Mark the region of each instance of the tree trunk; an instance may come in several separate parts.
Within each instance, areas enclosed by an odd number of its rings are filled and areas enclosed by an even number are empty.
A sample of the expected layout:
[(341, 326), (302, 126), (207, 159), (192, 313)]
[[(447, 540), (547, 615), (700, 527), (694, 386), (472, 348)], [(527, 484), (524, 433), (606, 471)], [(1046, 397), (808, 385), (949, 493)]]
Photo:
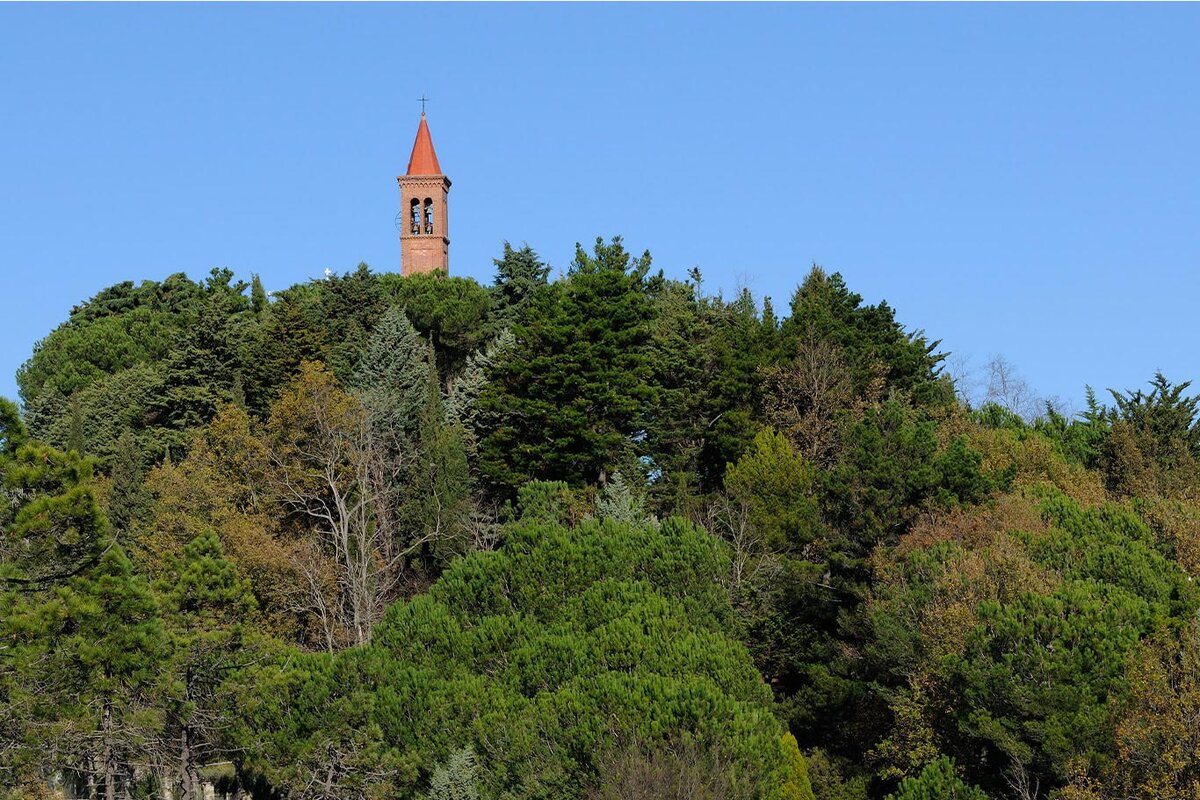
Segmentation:
[[(196, 756), (194, 742), (194, 730), (188, 721), (181, 726), (180, 743), (181, 800), (201, 800), (203, 795), (196, 763)], [(185, 676), (186, 697), (190, 701), (193, 697), (193, 675), (189, 668)]]
[(180, 763), (181, 791), (180, 800), (195, 800), (195, 791), (192, 776), (191, 762), (192, 758), (187, 725), (180, 733)]
[(86, 760), (85, 766), (86, 784), (86, 792), (89, 800), (98, 800), (98, 789), (96, 781), (96, 766), (93, 752), (89, 750)]
[(111, 699), (106, 697), (104, 702), (102, 722), (103, 742), (103, 765), (105, 800), (116, 800), (116, 757), (113, 739), (113, 712)]

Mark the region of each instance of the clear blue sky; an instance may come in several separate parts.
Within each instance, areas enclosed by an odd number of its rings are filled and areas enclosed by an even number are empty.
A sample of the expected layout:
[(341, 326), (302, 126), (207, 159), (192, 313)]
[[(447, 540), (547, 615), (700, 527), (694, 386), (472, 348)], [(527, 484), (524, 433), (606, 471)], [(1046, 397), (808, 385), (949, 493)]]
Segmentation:
[(365, 261), (378, 271), (398, 268), (396, 176), (406, 165), (424, 91), (440, 163), (451, 178), (451, 272), (488, 281), (503, 239), (529, 243), (558, 268), (567, 266), (575, 243), (618, 233), (677, 278), (698, 264), (710, 289), (747, 285), (783, 306), (812, 261), (839, 272), (871, 302), (887, 298), (907, 326), (923, 328), (978, 368), (994, 353), (1004, 354), (1039, 392), (1079, 403), (1084, 385), (1136, 387), (1160, 368), (1176, 380), (1200, 378), (1195, 317), (1200, 262), (1200, 7), (1193, 5), (180, 5), (5, 5), (0, 5), (0, 286), (0, 394), (15, 396), (14, 370), (72, 307), (111, 283), (226, 266), (278, 288)]

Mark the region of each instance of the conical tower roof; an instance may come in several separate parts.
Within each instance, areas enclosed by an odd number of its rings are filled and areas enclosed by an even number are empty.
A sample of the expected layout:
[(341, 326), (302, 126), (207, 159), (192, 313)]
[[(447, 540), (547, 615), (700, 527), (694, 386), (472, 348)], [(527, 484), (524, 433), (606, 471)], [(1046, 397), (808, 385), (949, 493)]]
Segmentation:
[(423, 111), (407, 169), (407, 175), (441, 175), (441, 171), (429, 131), (424, 112)]

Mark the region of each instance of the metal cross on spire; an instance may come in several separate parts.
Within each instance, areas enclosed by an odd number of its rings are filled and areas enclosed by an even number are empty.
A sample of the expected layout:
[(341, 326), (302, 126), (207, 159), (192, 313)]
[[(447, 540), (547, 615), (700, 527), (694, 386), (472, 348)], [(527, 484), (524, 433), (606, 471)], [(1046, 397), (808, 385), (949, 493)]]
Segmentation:
[(422, 106), (422, 115), (425, 116), (425, 107), (426, 103), (429, 99), (423, 93), (421, 98), (418, 98), (419, 102), (421, 102)]

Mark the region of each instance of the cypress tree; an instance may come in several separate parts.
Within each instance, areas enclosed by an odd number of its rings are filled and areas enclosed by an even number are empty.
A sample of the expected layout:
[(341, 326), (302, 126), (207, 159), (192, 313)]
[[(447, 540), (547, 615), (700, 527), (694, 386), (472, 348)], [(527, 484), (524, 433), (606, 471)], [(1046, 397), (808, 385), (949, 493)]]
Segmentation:
[(125, 532), (143, 515), (147, 507), (148, 499), (144, 486), (145, 473), (142, 455), (132, 431), (126, 428), (117, 440), (117, 448), (113, 458), (111, 473), (111, 486), (109, 494), (108, 513), (109, 520), (118, 531)]
[(85, 427), (80, 399), (77, 394), (72, 396), (68, 402), (69, 424), (66, 446), (66, 450), (80, 454), (84, 453)]
[(258, 274), (256, 273), (252, 275), (251, 288), (251, 306), (252, 310), (256, 316), (261, 315), (266, 309), (269, 304), (269, 298)]

